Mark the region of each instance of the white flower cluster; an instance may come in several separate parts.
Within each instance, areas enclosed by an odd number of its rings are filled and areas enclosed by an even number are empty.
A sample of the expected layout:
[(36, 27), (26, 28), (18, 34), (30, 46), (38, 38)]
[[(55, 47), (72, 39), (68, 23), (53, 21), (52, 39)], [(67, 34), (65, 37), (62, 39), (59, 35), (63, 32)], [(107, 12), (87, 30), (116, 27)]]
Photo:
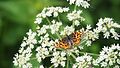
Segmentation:
[(19, 51), (19, 55), (18, 52), (16, 55), (15, 53), (14, 62), (13, 60), (14, 65), (19, 67), (26, 68), (32, 68), (32, 64), (30, 63), (29, 63), (31, 55), (32, 55), (32, 50), (34, 47), (34, 46), (37, 42), (36, 38), (35, 40), (36, 34), (36, 33), (31, 31), (30, 29), (28, 33), (27, 32), (28, 38), (24, 37), (24, 40), (22, 44), (21, 43), (21, 47)]
[(62, 22), (56, 22), (54, 19), (52, 22), (52, 25), (50, 25), (51, 33), (54, 34), (58, 31), (59, 31), (59, 29), (62, 24)]
[(51, 59), (51, 63), (54, 63), (54, 67), (58, 67), (59, 63), (62, 67), (65, 67), (65, 63), (66, 57), (65, 58), (66, 54), (66, 53), (62, 51), (63, 52), (57, 51), (53, 53), (53, 57)]
[[(102, 17), (97, 24), (97, 26), (95, 29), (90, 26), (92, 25), (87, 25), (86, 29), (79, 24), (81, 23), (85, 20), (84, 17), (81, 16), (82, 10), (78, 9), (76, 6), (81, 6), (85, 8), (89, 8), (90, 4), (89, 5), (88, 0), (66, 0), (70, 2), (70, 4), (74, 4), (76, 5), (75, 8), (77, 8), (70, 12), (69, 11), (69, 8), (56, 7), (52, 7), (44, 8), (41, 13), (38, 14), (36, 19), (35, 22), (37, 25), (36, 32), (31, 31), (30, 29), (28, 33), (27, 32), (28, 37), (24, 37), (23, 44), (22, 42), (21, 46), (19, 50), (19, 53), (15, 54), (14, 61), (13, 60), (14, 65), (20, 68), (33, 68), (32, 64), (30, 62), (33, 60), (37, 60), (40, 65), (37, 67), (42, 68), (44, 68), (45, 65), (43, 64), (42, 66), (42, 62), (45, 58), (49, 58), (50, 59), (51, 67), (49, 68), (56, 67), (54, 68), (61, 67), (68, 67), (72, 66), (72, 68), (93, 68), (94, 66), (100, 66), (105, 68), (109, 66), (112, 66), (116, 68), (119, 68), (120, 64), (120, 48), (119, 44), (115, 45), (115, 44), (110, 47), (105, 47), (104, 46), (103, 51), (100, 52), (100, 55), (97, 55), (99, 57), (95, 60), (93, 60), (93, 58), (89, 55), (96, 55), (96, 54), (89, 53), (87, 54), (83, 52), (80, 51), (85, 48), (83, 47), (86, 46), (91, 46), (93, 41), (97, 41), (95, 40), (99, 39), (99, 34), (102, 32), (105, 38), (109, 39), (107, 38), (111, 37), (117, 40), (119, 40), (120, 35), (115, 31), (116, 28), (120, 28), (120, 25), (114, 22), (112, 18), (106, 18), (102, 19)], [(60, 16), (62, 12), (68, 12), (70, 13), (65, 14), (65, 17), (69, 20), (67, 21), (72, 22), (72, 24), (61, 21)], [(63, 49), (67, 46), (69, 46), (72, 48), (65, 49)], [(54, 45), (58, 43), (59, 43), (57, 48), (56, 46)], [(76, 60), (75, 63), (70, 63), (74, 61), (75, 60)], [(45, 23), (39, 24), (42, 22), (47, 22)], [(85, 54), (82, 56), (80, 56), (80, 54)], [(75, 44), (75, 42), (78, 42), (78, 44)], [(79, 25), (81, 26), (79, 27), (77, 26)]]
[(42, 61), (42, 57), (43, 59), (50, 54), (49, 53), (49, 52), (47, 48), (44, 48), (40, 46), (38, 47), (37, 47), (36, 51), (39, 53), (36, 53), (36, 57), (39, 63)]
[(59, 29), (62, 24), (62, 22), (58, 22), (54, 20), (53, 19), (50, 23), (52, 24), (48, 25), (43, 25), (41, 28), (38, 26), (39, 27), (37, 31), (39, 36), (44, 34), (47, 33), (48, 29), (50, 29), (52, 34), (54, 34), (59, 31)]
[[(120, 35), (118, 35), (118, 34), (115, 30), (115, 28), (120, 28), (120, 25), (116, 23), (114, 23), (112, 18), (103, 18), (105, 19), (100, 18), (98, 23), (97, 24), (98, 27), (97, 28), (99, 32), (103, 32), (104, 34), (104, 38), (108, 38), (107, 39), (111, 36), (113, 38), (117, 40), (119, 40)], [(113, 36), (110, 35), (111, 33), (112, 35)]]
[(75, 31), (75, 28), (72, 26), (66, 26), (63, 31), (62, 30), (60, 35), (69, 35)]
[(49, 26), (48, 25), (44, 25), (40, 28), (38, 25), (37, 30), (38, 36), (45, 34), (47, 31), (48, 28), (49, 30)]
[(102, 51), (101, 51), (99, 56), (94, 62), (95, 65), (100, 65), (100, 66), (105, 68), (109, 67), (118, 68), (120, 67), (120, 48), (119, 44), (115, 45), (114, 43), (113, 45), (110, 46), (112, 47), (104, 47)]
[[(54, 41), (50, 40), (49, 35), (47, 34), (44, 37), (41, 37), (41, 40), (38, 41), (41, 46), (39, 46), (36, 48), (37, 53), (36, 53), (36, 57), (38, 62), (40, 63), (42, 61), (42, 59), (45, 59), (46, 57), (48, 57), (53, 48), (53, 47), (52, 45), (54, 44)], [(50, 41), (49, 41), (50, 40)]]
[(98, 39), (99, 39), (99, 32), (96, 32), (99, 30), (93, 29), (93, 31), (91, 25), (87, 25), (86, 29), (83, 28), (79, 31), (83, 32), (83, 37), (82, 37), (84, 41), (85, 39), (86, 44), (85, 42), (85, 45), (90, 46), (91, 46), (92, 42)]
[(75, 4), (77, 6), (81, 6), (85, 8), (89, 8), (90, 4), (87, 2), (91, 0), (66, 0), (69, 1), (70, 6), (71, 4)]
[(82, 29), (82, 32), (84, 32), (84, 39), (87, 40), (86, 43), (86, 45), (90, 46), (93, 40), (94, 41), (97, 39), (99, 39), (99, 34), (102, 32), (104, 36), (104, 38), (108, 38), (107, 39), (110, 37), (114, 38), (115, 40), (119, 40), (120, 35), (115, 31), (117, 29), (115, 28), (120, 28), (120, 25), (116, 23), (114, 23), (112, 18), (106, 18), (102, 19), (103, 18), (99, 19), (99, 21), (96, 25), (98, 26), (96, 28), (92, 30), (91, 26), (89, 25), (87, 25), (86, 30), (84, 29)]
[(70, 20), (68, 21), (73, 21), (73, 22), (77, 27), (80, 23), (79, 20), (82, 21), (86, 20), (81, 16), (80, 16), (82, 12), (81, 10), (76, 11), (75, 9), (74, 11), (71, 12), (73, 13), (68, 13), (67, 18)]
[(92, 68), (92, 57), (86, 54), (82, 56), (76, 58), (76, 63), (74, 64), (72, 68)]
[(49, 8), (44, 8), (41, 13), (40, 13), (35, 17), (37, 17), (34, 23), (40, 24), (41, 23), (43, 18), (49, 17), (54, 16), (52, 17), (56, 17), (60, 14), (58, 13), (68, 12), (69, 10), (69, 8), (56, 7), (47, 7)]

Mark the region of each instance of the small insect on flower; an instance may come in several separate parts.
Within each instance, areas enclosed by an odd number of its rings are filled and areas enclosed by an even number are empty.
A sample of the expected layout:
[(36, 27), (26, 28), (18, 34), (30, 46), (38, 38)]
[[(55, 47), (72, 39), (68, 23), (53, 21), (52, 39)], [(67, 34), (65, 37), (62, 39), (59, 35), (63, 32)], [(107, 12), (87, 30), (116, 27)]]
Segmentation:
[(75, 31), (77, 32), (73, 32), (73, 33), (69, 35), (65, 35), (67, 36), (63, 38), (57, 42), (56, 41), (55, 47), (57, 48), (70, 49), (74, 46), (80, 44), (81, 38), (83, 34), (83, 32)]

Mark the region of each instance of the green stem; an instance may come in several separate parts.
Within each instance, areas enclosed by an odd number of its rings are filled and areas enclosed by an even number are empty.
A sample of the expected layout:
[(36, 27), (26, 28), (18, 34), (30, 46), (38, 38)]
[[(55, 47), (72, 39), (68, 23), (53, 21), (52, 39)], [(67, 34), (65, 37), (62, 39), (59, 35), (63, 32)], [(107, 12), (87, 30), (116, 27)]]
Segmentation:
[(88, 40), (84, 40), (82, 41), (81, 39), (80, 45), (81, 45), (87, 41)]
[(69, 68), (69, 55), (67, 53), (67, 64), (66, 68)]
[[(95, 56), (99, 56), (99, 54), (89, 53), (87, 53), (87, 54)], [(78, 53), (85, 54), (85, 52), (84, 52), (80, 52)]]
[(2, 29), (2, 20), (0, 15), (0, 35), (1, 37)]
[(34, 60), (38, 58), (35, 57), (33, 58), (29, 59), (31, 60)]
[(75, 4), (74, 9), (75, 11), (77, 7), (77, 6)]
[[(29, 60), (34, 60), (38, 58), (34, 57)], [(53, 55), (49, 55), (44, 58), (48, 57), (51, 57)]]
[(59, 39), (62, 39), (59, 33), (57, 31), (56, 33)]
[(48, 68), (53, 68), (54, 66), (54, 64), (53, 64)]
[(73, 54), (70, 55), (75, 59), (76, 59), (76, 56)]
[(54, 40), (55, 40), (54, 36), (50, 35), (50, 37)]
[(72, 57), (69, 58), (70, 64), (70, 65), (74, 64), (73, 60), (70, 58)]
[(47, 20), (49, 24), (51, 24), (50, 20), (46, 17), (46, 21)]
[(58, 17), (58, 21), (61, 22), (59, 15)]
[[(59, 38), (60, 40), (61, 38), (61, 37), (59, 33), (58, 32), (56, 33)], [(61, 22), (59, 15), (58, 17), (58, 21)]]
[(73, 20), (72, 25), (74, 28), (75, 26), (75, 22)]

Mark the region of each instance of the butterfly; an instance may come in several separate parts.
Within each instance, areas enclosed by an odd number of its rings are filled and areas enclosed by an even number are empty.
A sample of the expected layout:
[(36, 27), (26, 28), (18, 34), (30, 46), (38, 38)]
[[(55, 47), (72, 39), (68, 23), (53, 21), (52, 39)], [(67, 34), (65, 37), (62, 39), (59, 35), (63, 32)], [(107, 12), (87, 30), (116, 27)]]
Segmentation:
[(75, 32), (71, 33), (73, 34), (67, 35), (65, 35), (67, 36), (63, 38), (57, 42), (56, 41), (55, 47), (58, 48), (69, 49), (76, 45), (80, 44), (82, 34), (84, 33), (77, 31)]

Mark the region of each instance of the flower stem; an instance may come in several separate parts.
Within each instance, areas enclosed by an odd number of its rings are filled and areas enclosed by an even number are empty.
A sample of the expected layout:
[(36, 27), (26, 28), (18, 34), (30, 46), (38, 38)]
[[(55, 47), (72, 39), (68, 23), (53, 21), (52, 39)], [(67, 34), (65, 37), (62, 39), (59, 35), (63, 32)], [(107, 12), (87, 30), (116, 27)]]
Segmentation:
[(33, 58), (29, 59), (31, 60), (36, 60), (38, 58), (35, 57)]
[(54, 65), (53, 64), (48, 68), (53, 68)]
[(73, 20), (72, 25), (74, 28), (75, 26), (75, 22)]
[[(36, 60), (38, 58), (34, 57), (32, 58), (30, 59), (32, 60)], [(53, 55), (49, 55), (44, 58), (48, 57), (51, 57)]]
[(46, 17), (46, 21), (47, 20), (49, 24), (51, 24), (50, 20)]
[(73, 54), (70, 55), (75, 59), (76, 59), (76, 56)]
[(67, 64), (66, 68), (69, 68), (69, 55), (67, 53)]
[(87, 41), (88, 40), (84, 40), (82, 41), (81, 39), (80, 45), (81, 45)]
[[(95, 56), (99, 56), (99, 54), (89, 53), (87, 53), (87, 54)], [(80, 52), (78, 53), (85, 54), (85, 52), (84, 52)]]
[(58, 21), (61, 22), (59, 15), (58, 17)]
[(59, 39), (61, 39), (61, 37), (59, 33), (57, 31), (56, 33)]
[(75, 11), (77, 7), (77, 6), (75, 4), (74, 9)]

